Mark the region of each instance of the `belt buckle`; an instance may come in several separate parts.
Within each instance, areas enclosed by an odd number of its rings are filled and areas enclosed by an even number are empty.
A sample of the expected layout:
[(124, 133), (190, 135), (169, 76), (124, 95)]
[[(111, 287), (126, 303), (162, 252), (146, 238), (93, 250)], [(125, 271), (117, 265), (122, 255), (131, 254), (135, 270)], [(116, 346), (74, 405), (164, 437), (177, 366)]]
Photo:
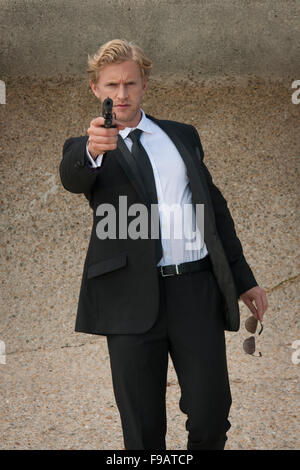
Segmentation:
[(163, 266), (160, 266), (160, 270), (162, 277), (166, 277), (176, 275), (172, 273), (170, 274), (164, 274), (163, 270)]
[(183, 274), (178, 271), (178, 266), (176, 263), (175, 267), (176, 265), (176, 274), (178, 275), (180, 275)]
[(183, 274), (178, 271), (178, 266), (176, 263), (175, 267), (176, 269), (176, 273), (166, 274), (163, 273), (163, 266), (160, 267), (160, 271), (162, 276), (164, 277), (173, 276), (176, 274), (178, 274), (176, 275)]

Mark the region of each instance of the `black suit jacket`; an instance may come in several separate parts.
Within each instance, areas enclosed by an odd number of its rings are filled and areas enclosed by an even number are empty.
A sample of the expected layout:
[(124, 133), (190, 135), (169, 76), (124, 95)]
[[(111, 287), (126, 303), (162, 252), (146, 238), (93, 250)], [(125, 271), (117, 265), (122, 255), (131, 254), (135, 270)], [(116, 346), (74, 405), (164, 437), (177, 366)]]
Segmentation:
[[(133, 333), (141, 333), (147, 331), (154, 323), (158, 314), (159, 304), (159, 288), (155, 255), (155, 239), (118, 239), (118, 223), (116, 239), (99, 239), (96, 233), (97, 224), (101, 218), (96, 212), (99, 205), (105, 203), (112, 204), (116, 210), (117, 220), (119, 220), (119, 196), (127, 196), (127, 207), (135, 203), (149, 204), (133, 158), (122, 138), (118, 136), (118, 149), (105, 153), (101, 167), (92, 170), (87, 164), (86, 151), (87, 136), (68, 138), (63, 147), (63, 156), (59, 169), (62, 184), (69, 192), (85, 194), (93, 211), (93, 225), (84, 266), (78, 304), (75, 331), (94, 334)], [(240, 241), (235, 230), (234, 223), (224, 198), (219, 190), (214, 184), (211, 176), (203, 161), (204, 154), (198, 133), (193, 126), (168, 120), (159, 120), (147, 115), (151, 119), (163, 129), (175, 144), (186, 166), (194, 204), (204, 204), (204, 238), (212, 263), (214, 273), (222, 295), (223, 307), (224, 329), (230, 331), (238, 331), (240, 323), (240, 316), (238, 298), (241, 293), (257, 285), (255, 278), (245, 259)]]

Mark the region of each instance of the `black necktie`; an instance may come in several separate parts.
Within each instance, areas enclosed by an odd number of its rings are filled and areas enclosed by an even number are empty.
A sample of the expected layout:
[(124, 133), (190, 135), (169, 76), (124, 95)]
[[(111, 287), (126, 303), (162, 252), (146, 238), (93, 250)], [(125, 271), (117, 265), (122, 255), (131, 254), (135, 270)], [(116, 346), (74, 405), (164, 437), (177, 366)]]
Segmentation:
[[(159, 216), (157, 195), (155, 181), (152, 166), (148, 156), (145, 150), (140, 141), (140, 137), (143, 131), (139, 129), (134, 129), (136, 130), (130, 132), (128, 136), (133, 142), (131, 152), (135, 160), (145, 186), (146, 191), (148, 196), (149, 204), (156, 204), (153, 208), (156, 212), (156, 216), (159, 221)], [(161, 237), (160, 222), (159, 224), (159, 238), (155, 238), (156, 255), (156, 259), (157, 265), (163, 255), (161, 241)]]

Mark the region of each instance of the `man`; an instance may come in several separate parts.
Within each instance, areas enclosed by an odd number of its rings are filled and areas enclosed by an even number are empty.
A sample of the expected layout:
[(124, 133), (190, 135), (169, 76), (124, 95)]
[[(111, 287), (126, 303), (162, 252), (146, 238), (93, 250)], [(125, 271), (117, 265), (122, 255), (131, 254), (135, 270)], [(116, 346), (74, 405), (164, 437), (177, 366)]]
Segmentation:
[[(203, 151), (198, 133), (193, 126), (172, 121), (160, 120), (145, 114), (141, 107), (152, 64), (138, 45), (121, 40), (113, 40), (103, 45), (89, 61), (90, 86), (101, 104), (108, 97), (113, 100), (114, 128), (105, 128), (103, 116), (91, 120), (86, 136), (68, 139), (64, 145), (60, 171), (62, 185), (69, 191), (86, 195), (94, 215), (92, 231), (84, 266), (75, 331), (105, 335), (107, 339), (115, 397), (120, 414), (126, 450), (141, 449), (165, 449), (166, 421), (165, 393), (169, 352), (172, 359), (181, 390), (180, 408), (188, 417), (186, 424), (188, 435), (187, 449), (224, 449), (230, 424), (228, 420), (231, 398), (227, 369), (224, 330), (235, 331), (239, 330), (239, 311), (238, 298), (242, 299), (256, 318), (261, 321), (267, 308), (266, 292), (258, 285), (245, 259), (226, 201), (214, 183), (203, 161)], [(177, 239), (174, 232), (182, 222), (171, 223), (164, 208), (176, 204), (181, 209), (192, 206), (194, 213), (183, 222), (191, 234), (197, 207), (204, 204), (204, 229), (200, 243), (189, 245), (186, 234)], [(136, 204), (149, 210), (141, 223), (149, 222), (146, 236), (129, 236)], [(103, 236), (105, 217), (112, 207), (115, 217), (111, 236)], [(159, 236), (151, 237), (152, 207), (159, 208)], [(170, 229), (169, 238), (161, 235)], [(197, 217), (196, 234), (200, 231)]]

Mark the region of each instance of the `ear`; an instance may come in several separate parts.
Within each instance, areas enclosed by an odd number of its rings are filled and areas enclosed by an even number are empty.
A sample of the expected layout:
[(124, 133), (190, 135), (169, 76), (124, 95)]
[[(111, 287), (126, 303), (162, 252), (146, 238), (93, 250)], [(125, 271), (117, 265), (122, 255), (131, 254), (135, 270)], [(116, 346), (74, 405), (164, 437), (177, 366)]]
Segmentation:
[(143, 86), (142, 91), (143, 89), (143, 96), (146, 92), (148, 87), (148, 78), (144, 78)]
[(93, 92), (98, 99), (100, 99), (98, 91), (96, 86), (90, 79), (89, 84), (90, 82), (90, 86)]

